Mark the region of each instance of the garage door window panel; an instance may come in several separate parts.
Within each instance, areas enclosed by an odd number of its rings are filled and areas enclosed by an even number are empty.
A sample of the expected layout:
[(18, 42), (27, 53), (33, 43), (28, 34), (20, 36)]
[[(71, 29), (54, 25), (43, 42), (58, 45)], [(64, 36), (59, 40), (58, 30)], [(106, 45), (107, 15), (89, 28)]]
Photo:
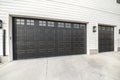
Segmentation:
[(27, 20), (27, 25), (35, 26), (34, 25), (34, 20)]
[(48, 27), (54, 27), (55, 25), (56, 24), (52, 21), (48, 21), (47, 23)]
[(39, 22), (39, 26), (47, 26), (47, 25), (46, 21), (44, 21), (40, 20)]
[(71, 23), (65, 23), (65, 28), (71, 28)]
[(79, 29), (80, 27), (80, 25), (78, 24), (73, 24), (73, 28)]
[(17, 25), (21, 25), (21, 26), (25, 24), (25, 20), (23, 19), (16, 19), (16, 23)]
[(58, 27), (60, 28), (64, 28), (64, 23), (62, 22), (58, 22)]

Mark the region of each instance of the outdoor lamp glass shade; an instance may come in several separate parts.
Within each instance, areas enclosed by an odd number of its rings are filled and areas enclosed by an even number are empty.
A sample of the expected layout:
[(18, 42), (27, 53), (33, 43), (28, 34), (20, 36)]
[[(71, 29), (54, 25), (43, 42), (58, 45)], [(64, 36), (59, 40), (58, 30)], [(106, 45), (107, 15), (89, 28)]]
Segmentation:
[(118, 4), (119, 3), (120, 5), (120, 0), (116, 0)]
[(2, 20), (0, 20), (0, 28), (2, 28)]
[(96, 32), (96, 26), (93, 26), (93, 32)]

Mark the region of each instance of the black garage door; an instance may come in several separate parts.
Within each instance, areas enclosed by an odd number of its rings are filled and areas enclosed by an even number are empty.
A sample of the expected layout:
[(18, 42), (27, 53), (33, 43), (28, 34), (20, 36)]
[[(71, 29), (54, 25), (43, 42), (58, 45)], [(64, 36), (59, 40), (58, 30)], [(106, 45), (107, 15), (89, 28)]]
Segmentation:
[(110, 51), (114, 51), (114, 27), (110, 26), (99, 25), (99, 52), (105, 52)]
[(13, 48), (14, 54), (13, 58), (15, 59), (19, 59), (34, 58), (41, 57), (58, 56), (64, 55), (81, 54), (85, 54), (86, 52), (86, 24), (81, 23), (77, 23), (65, 22), (60, 21), (44, 20), (38, 19), (20, 18), (13, 18)]

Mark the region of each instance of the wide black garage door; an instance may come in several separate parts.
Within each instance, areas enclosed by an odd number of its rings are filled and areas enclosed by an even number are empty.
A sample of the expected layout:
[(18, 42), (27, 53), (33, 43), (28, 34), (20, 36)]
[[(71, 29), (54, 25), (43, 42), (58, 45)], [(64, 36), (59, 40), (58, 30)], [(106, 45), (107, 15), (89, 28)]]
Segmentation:
[(13, 18), (13, 50), (14, 56), (13, 54), (14, 59), (19, 59), (34, 58), (41, 57), (58, 56), (64, 55), (81, 54), (85, 54), (86, 52), (86, 24), (80, 23), (64, 22), (60, 21), (46, 20), (38, 19), (20, 18)]
[(99, 52), (105, 52), (110, 51), (114, 51), (114, 27), (110, 26), (99, 25)]

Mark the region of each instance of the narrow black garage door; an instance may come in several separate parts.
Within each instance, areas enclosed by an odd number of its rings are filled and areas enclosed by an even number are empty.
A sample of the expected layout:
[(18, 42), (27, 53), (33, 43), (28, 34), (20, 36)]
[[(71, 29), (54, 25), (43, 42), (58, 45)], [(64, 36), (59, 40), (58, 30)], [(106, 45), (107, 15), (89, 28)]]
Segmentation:
[(20, 18), (13, 18), (13, 43), (14, 59), (20, 59), (33, 58), (42, 57), (57, 56), (66, 55), (81, 54), (85, 54), (86, 52), (86, 24), (81, 23), (77, 23), (65, 22), (60, 21), (44, 20), (38, 19)]
[(110, 51), (114, 51), (114, 27), (110, 26), (99, 25), (99, 52), (105, 52)]

